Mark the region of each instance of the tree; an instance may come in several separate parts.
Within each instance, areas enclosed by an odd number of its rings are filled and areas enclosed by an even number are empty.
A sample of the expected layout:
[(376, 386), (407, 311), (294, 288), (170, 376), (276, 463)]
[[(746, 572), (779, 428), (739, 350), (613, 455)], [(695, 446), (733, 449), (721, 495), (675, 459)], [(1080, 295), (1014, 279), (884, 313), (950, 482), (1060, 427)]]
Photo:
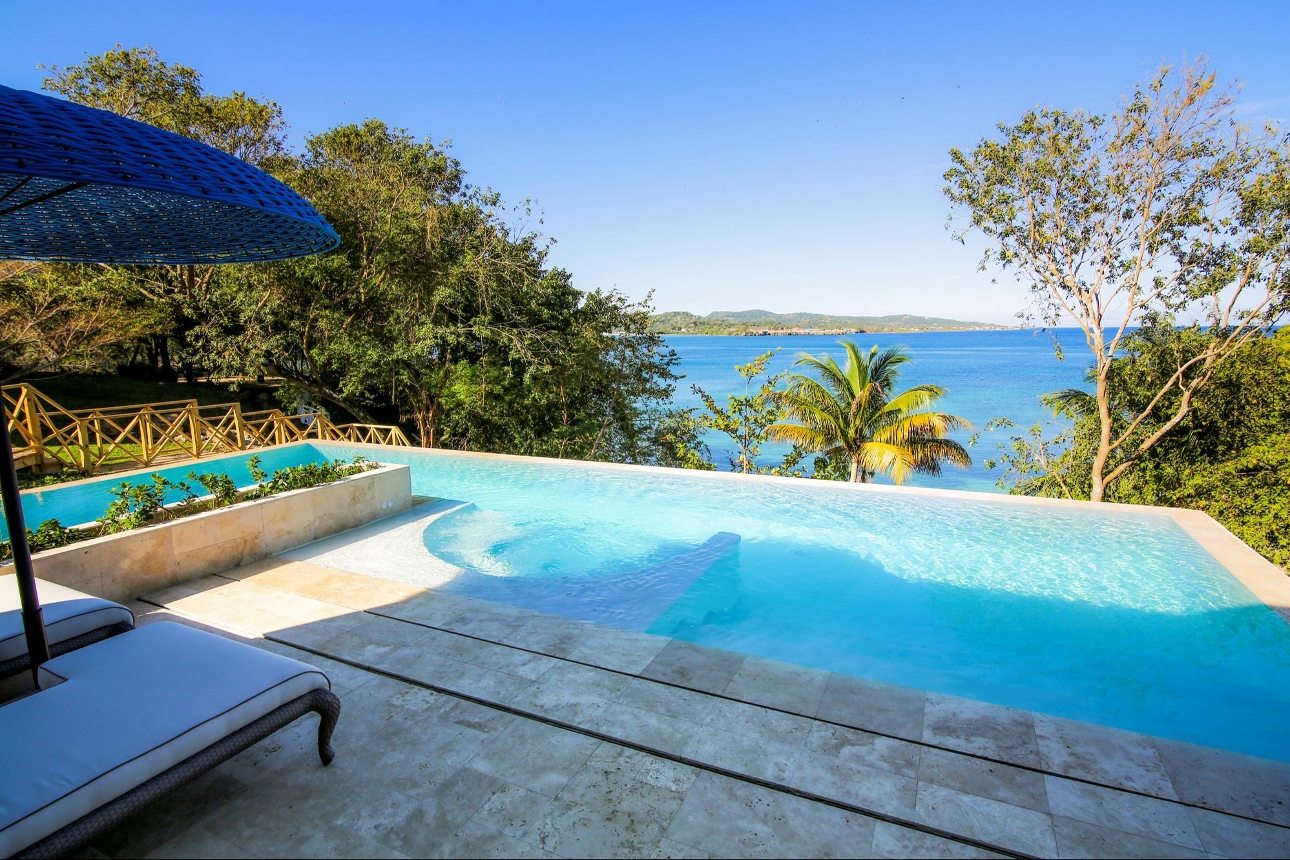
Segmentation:
[[(286, 154), (286, 128), (280, 107), (275, 102), (258, 100), (236, 91), (226, 96), (203, 92), (200, 73), (190, 67), (164, 62), (151, 47), (125, 49), (119, 46), (100, 55), (89, 55), (82, 64), (50, 68), (42, 87), (74, 102), (109, 111), (206, 143), (253, 164), (272, 164)], [(209, 311), (211, 281), (218, 268), (211, 266), (156, 266), (118, 269), (149, 300), (169, 316), (169, 325), (152, 335), (148, 350), (154, 371), (169, 381), (178, 377), (176, 362), (190, 381), (194, 380), (196, 357), (188, 334)]]
[(135, 293), (114, 271), (82, 266), (0, 262), (0, 380), (6, 383), (34, 373), (53, 371), (99, 371), (112, 362), (113, 350), (125, 341), (154, 334), (163, 329), (165, 319), (140, 306)]
[[(1140, 458), (1135, 467), (1108, 489), (1106, 501), (1194, 508), (1208, 512), (1247, 543), (1279, 565), (1290, 561), (1290, 331), (1284, 327), (1273, 336), (1250, 340), (1215, 369), (1211, 383), (1198, 392), (1185, 419)], [(1098, 417), (1094, 398), (1085, 391), (1070, 390), (1047, 395), (1043, 399), (1071, 426), (1048, 438), (1040, 427), (1013, 438), (997, 460), (1006, 470), (999, 483), (1017, 494), (1086, 499), (1090, 491), (1089, 466), (1097, 449)], [(1214, 336), (1200, 327), (1140, 329), (1126, 337), (1124, 352), (1111, 367), (1112, 414), (1119, 432), (1151, 400), (1175, 367), (1207, 349)], [(1156, 431), (1156, 425), (1147, 420), (1136, 432), (1145, 436)], [(1170, 415), (1175, 405), (1167, 401), (1161, 414)]]
[[(954, 148), (945, 193), (967, 222), (953, 234), (959, 240), (976, 231), (990, 242), (980, 266), (1013, 273), (1028, 289), (1032, 308), (1021, 316), (1051, 325), (1070, 319), (1080, 326), (1093, 359), (1093, 404), (1097, 419), (1095, 449), (1088, 465), (1089, 498), (1096, 502), (1184, 420), (1221, 363), (1247, 343), (1272, 329), (1290, 305), (1290, 148), (1273, 127), (1254, 133), (1235, 120), (1232, 92), (1215, 90), (1216, 77), (1201, 61), (1174, 74), (1164, 67), (1109, 116), (1044, 108), (1030, 111), (1015, 125), (1000, 125), (998, 138), (982, 140), (969, 154)], [(1172, 368), (1142, 408), (1117, 427), (1111, 371), (1133, 325), (1170, 326), (1181, 317), (1199, 317), (1213, 335), (1202, 350)]]
[(648, 327), (649, 309), (615, 292), (576, 290), (569, 272), (546, 266), (546, 244), (526, 226), (530, 211), (521, 206), (519, 226), (507, 224), (498, 194), (468, 187), (461, 166), (440, 147), (371, 119), (361, 125), (343, 125), (307, 139), (300, 158), (280, 162), (279, 176), (306, 195), (342, 236), (341, 248), (325, 256), (246, 268), (218, 285), (211, 312), (193, 334), (207, 362), (224, 374), (263, 372), (288, 380), (291, 388), (367, 422), (407, 421), (423, 445), (590, 459), (649, 461), (657, 448), (651, 418), (673, 393), (675, 356)]
[(804, 451), (822, 453), (826, 459), (847, 460), (851, 482), (864, 482), (882, 473), (902, 485), (912, 473), (939, 475), (943, 462), (966, 467), (972, 462), (963, 446), (945, 437), (950, 431), (972, 427), (966, 420), (931, 408), (947, 391), (936, 385), (917, 385), (896, 394), (895, 387), (900, 365), (911, 360), (898, 347), (880, 351), (876, 344), (865, 357), (853, 341), (841, 341), (848, 358), (843, 368), (831, 357), (800, 356), (794, 366), (812, 369), (814, 376), (793, 372), (786, 390), (776, 393), (773, 399), (787, 420), (767, 427), (769, 437), (794, 444)]
[(705, 428), (712, 428), (728, 436), (735, 442), (738, 452), (737, 456), (727, 458), (732, 469), (744, 473), (755, 473), (765, 471), (756, 463), (761, 447), (769, 438), (767, 431), (781, 417), (775, 399), (775, 389), (783, 377), (783, 373), (767, 377), (755, 393), (750, 389), (753, 380), (765, 373), (775, 351), (768, 351), (747, 364), (736, 366), (736, 370), (744, 381), (745, 391), (743, 395), (728, 395), (726, 407), (720, 406), (712, 396), (696, 385), (691, 388), (703, 401), (707, 412), (701, 418)]

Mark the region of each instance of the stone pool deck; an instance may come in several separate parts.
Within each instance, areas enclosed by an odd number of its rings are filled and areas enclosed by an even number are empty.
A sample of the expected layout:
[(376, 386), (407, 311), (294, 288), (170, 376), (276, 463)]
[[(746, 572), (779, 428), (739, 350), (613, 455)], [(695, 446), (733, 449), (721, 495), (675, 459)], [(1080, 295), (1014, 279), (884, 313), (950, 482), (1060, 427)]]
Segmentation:
[(311, 717), (259, 744), (97, 842), (86, 856), (787, 856), (1282, 857), (1290, 855), (1290, 765), (817, 670), (466, 598), (370, 575), (277, 557), (145, 596), (141, 622), (170, 616), (314, 663), (329, 674), (344, 704), (332, 767), (319, 767), (311, 745)]

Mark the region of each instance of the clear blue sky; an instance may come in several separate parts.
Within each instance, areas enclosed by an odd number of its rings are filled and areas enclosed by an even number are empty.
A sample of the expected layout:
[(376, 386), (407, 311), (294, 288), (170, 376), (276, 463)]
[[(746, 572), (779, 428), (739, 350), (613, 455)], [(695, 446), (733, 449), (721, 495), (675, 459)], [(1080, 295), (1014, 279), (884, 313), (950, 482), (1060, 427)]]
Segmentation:
[(1038, 103), (1103, 110), (1157, 64), (1206, 53), (1222, 78), (1244, 81), (1243, 106), (1250, 116), (1290, 117), (1290, 3), (886, 4), (774, 4), (331, 2), (109, 2), (25, 2), (6, 3), (0, 83), (38, 90), (41, 63), (66, 65), (115, 45), (153, 45), (165, 59), (196, 67), (210, 91), (246, 90), (281, 102), (295, 140), (335, 124), (377, 117), (434, 140), (450, 139), (472, 182), (494, 188), (511, 201), (536, 198), (556, 244), (552, 261), (570, 269), (581, 288), (614, 286), (639, 299), (652, 289), (658, 309), (768, 309), (870, 314), (905, 312), (1004, 322), (1021, 306), (1021, 288), (976, 273), (976, 252), (952, 243), (944, 229), (947, 208), (940, 191), (949, 147), (966, 146)]

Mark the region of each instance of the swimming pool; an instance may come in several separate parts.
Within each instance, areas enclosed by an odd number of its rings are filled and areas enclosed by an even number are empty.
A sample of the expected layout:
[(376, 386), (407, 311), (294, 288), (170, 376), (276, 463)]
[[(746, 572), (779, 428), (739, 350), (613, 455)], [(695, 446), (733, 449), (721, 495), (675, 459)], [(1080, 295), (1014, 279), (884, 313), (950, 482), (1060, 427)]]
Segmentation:
[[(411, 467), (413, 493), (458, 501), (449, 513), (429, 521), (420, 537), (430, 554), (459, 569), (449, 591), (844, 673), (1290, 761), (1290, 627), (1169, 517), (1155, 512), (1042, 506), (971, 496), (941, 497), (807, 481), (738, 479), (732, 476), (311, 442), (260, 452), (267, 468), (358, 454)], [(99, 517), (113, 478), (43, 491), (41, 510), (68, 523)], [(245, 454), (202, 461), (198, 471), (245, 467)], [(161, 472), (180, 479), (194, 467), (187, 463)]]
[[(24, 515), (28, 528), (33, 530), (44, 520), (58, 519), (63, 526), (68, 527), (98, 521), (112, 501), (111, 489), (126, 481), (137, 484), (149, 482), (151, 474), (158, 473), (173, 481), (187, 481), (189, 472), (229, 474), (241, 488), (253, 483), (247, 463), (251, 456), (259, 455), (262, 469), (269, 473), (287, 466), (323, 461), (327, 458), (316, 448), (306, 444), (282, 446), (254, 451), (186, 461), (178, 465), (106, 475), (91, 479), (22, 492)], [(167, 494), (166, 503), (179, 501), (185, 494), (176, 490)], [(8, 539), (7, 525), (0, 520), (0, 539)], [(202, 493), (200, 486), (189, 480), (195, 492)]]
[[(412, 466), (413, 492), (467, 503), (430, 523), (422, 537), (429, 552), (463, 571), (445, 590), (874, 679), (1290, 761), (1290, 628), (1167, 515), (1031, 505), (985, 499), (935, 497), (803, 481), (742, 480), (720, 475), (466, 456), (394, 449), (379, 458)], [(351, 456), (362, 449), (325, 443), (328, 456)]]

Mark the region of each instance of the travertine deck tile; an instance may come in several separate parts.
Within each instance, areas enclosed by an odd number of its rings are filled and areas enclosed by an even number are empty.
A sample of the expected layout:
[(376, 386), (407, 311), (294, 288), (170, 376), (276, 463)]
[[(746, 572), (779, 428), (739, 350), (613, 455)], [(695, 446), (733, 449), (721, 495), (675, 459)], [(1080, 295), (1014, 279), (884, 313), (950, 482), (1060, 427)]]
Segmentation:
[(665, 681), (705, 692), (722, 693), (747, 659), (745, 655), (672, 639), (642, 673), (643, 677)]
[(649, 856), (658, 860), (709, 860), (713, 855), (692, 846), (686, 845), (664, 837)]
[(831, 674), (825, 671), (750, 655), (724, 690), (725, 695), (742, 701), (790, 711), (809, 717), (815, 716)]
[(1028, 767), (1040, 767), (1040, 761), (1032, 713), (982, 702), (937, 694), (927, 694), (922, 738), (924, 742)]
[(1154, 858), (1207, 858), (1209, 854), (1182, 846), (1107, 828), (1081, 821), (1054, 815), (1053, 820), (1059, 855), (1064, 860), (1068, 858), (1087, 858), (1091, 860), (1108, 857), (1149, 859)]
[(469, 767), (535, 792), (555, 797), (600, 745), (600, 741), (529, 720), (520, 720), (513, 723), (491, 740), (470, 763)]
[(1290, 827), (1290, 765), (1182, 742), (1156, 738), (1154, 742), (1180, 800), (1220, 811), (1224, 811)]
[[(1182, 801), (1274, 821), (1287, 819), (1290, 767), (1278, 763), (790, 665), (689, 643), (593, 625), (457, 595), (371, 584), (370, 578), (300, 563), (264, 562), (227, 577), (210, 577), (150, 596), (219, 628), (269, 636), (415, 680), (719, 768), (1034, 854), (1289, 855), (1290, 830), (1168, 802), (1175, 791)], [(750, 826), (737, 838), (771, 853), (857, 854), (856, 844), (880, 854), (979, 855), (969, 846), (856, 815), (737, 781), (718, 790), (711, 773), (316, 657), (302, 655), (330, 673), (347, 708), (336, 738), (348, 755), (340, 768), (310, 768), (309, 730), (295, 725), (274, 737), (293, 746), (292, 759), (254, 749), (225, 766), (236, 792), (261, 783), (276, 803), (327, 824), (310, 833), (291, 827), (256, 846), (246, 841), (273, 818), (238, 801), (201, 820), (176, 821), (133, 854), (205, 843), (199, 824), (215, 839), (251, 854), (296, 850), (423, 853), (434, 839), (440, 852), (481, 851), (532, 857), (557, 844), (567, 851), (698, 856), (748, 852), (703, 841), (691, 825), (721, 792), (747, 800), (734, 819)], [(678, 811), (664, 833), (615, 818), (612, 804), (595, 811), (595, 791), (629, 791), (641, 801), (676, 795)], [(460, 778), (493, 788), (465, 818), (434, 809), (446, 784), (464, 767), (474, 773)], [(817, 834), (782, 819), (796, 802), (809, 804), (792, 814), (827, 822)], [(586, 769), (587, 797), (561, 794)], [(345, 801), (292, 799), (316, 789)], [(392, 821), (406, 825), (403, 836), (376, 835)], [(1078, 779), (1123, 786), (1150, 796), (1089, 785)], [(289, 646), (258, 640), (260, 646), (302, 657)]]
[(908, 820), (913, 819), (918, 785), (917, 780), (885, 770), (841, 761), (834, 758), (805, 751), (799, 756), (796, 766), (787, 783), (791, 787), (819, 796), (841, 801), (857, 807)]
[(410, 645), (426, 638), (428, 631), (419, 626), (380, 616), (366, 615), (366, 620), (350, 628), (349, 632), (391, 645), (400, 646)]
[(852, 858), (868, 856), (873, 842), (874, 820), (757, 786), (709, 773), (700, 775), (667, 831), (666, 838), (717, 856), (822, 857)]
[(524, 677), (505, 673), (468, 663), (454, 663), (440, 680), (442, 685), (454, 691), (493, 703), (507, 704), (535, 683)]
[(1045, 779), (1050, 811), (1055, 815), (1078, 820), (1197, 850), (1204, 849), (1185, 807), (1169, 802), (1048, 775)]
[(948, 832), (964, 835), (993, 845), (1042, 857), (1056, 857), (1056, 845), (1051, 817), (1044, 813), (929, 783), (919, 783), (915, 820)]
[(1177, 795), (1151, 737), (1077, 721), (1036, 714), (1033, 721), (1039, 748), (1041, 766), (1048, 771), (1130, 789), (1167, 799), (1178, 800)]
[(963, 858), (967, 860), (974, 858), (1001, 858), (1007, 856), (982, 849), (975, 846), (953, 841), (936, 835), (879, 820), (875, 829), (872, 851), (874, 857), (901, 860), (908, 858)]
[(629, 683), (614, 697), (617, 702), (641, 709), (653, 711), (695, 723), (704, 723), (719, 700), (710, 695), (669, 686), (644, 679), (629, 679)]
[(568, 655), (568, 659), (631, 674), (639, 674), (654, 660), (670, 640), (662, 637), (601, 626), (589, 633), (580, 646)]
[(1235, 817), (1194, 807), (1187, 810), (1203, 846), (1210, 854), (1233, 858), (1281, 858), (1290, 857), (1290, 829)]
[(608, 700), (589, 690), (540, 683), (532, 685), (518, 694), (510, 703), (513, 707), (572, 725), (589, 726), (596, 723), (610, 704)]
[(143, 860), (150, 860), (150, 857), (225, 857), (229, 860), (253, 860), (255, 855), (217, 837), (202, 825), (196, 824), (149, 854), (143, 855)]
[(753, 738), (798, 747), (804, 747), (814, 724), (811, 719), (740, 702), (717, 699), (705, 720), (705, 724), (727, 731)]
[(476, 822), (518, 839), (535, 825), (545, 811), (553, 803), (553, 798), (509, 783), (504, 783), (473, 817)]
[(923, 749), (920, 745), (859, 730), (815, 721), (807, 742), (808, 748), (815, 753), (850, 763), (880, 768), (911, 778), (918, 778), (920, 757)]
[(585, 691), (607, 700), (616, 698), (634, 680), (629, 676), (579, 664), (556, 660), (551, 667), (537, 679), (542, 686), (556, 686), (571, 690)]
[(923, 737), (926, 696), (925, 691), (887, 684), (862, 678), (831, 673), (816, 714), (819, 719), (921, 742)]
[(591, 728), (597, 731), (628, 742), (675, 755), (679, 755), (689, 741), (698, 731), (700, 725), (656, 712), (613, 703), (600, 716)]
[(565, 657), (583, 645), (592, 628), (590, 623), (560, 618), (544, 617), (530, 619), (516, 629), (503, 631), (498, 641), (518, 647), (536, 651), (555, 657)]
[(925, 748), (922, 752), (917, 774), (920, 781), (1042, 812), (1049, 812), (1046, 788), (1043, 774), (935, 748)]
[(801, 746), (780, 743), (721, 730), (712, 726), (700, 726), (681, 751), (681, 755), (708, 765), (759, 779), (786, 784), (803, 751)]
[[(548, 851), (565, 857), (639, 857), (649, 855), (658, 844), (676, 812), (682, 805), (685, 794), (644, 782), (636, 778), (645, 757), (634, 753), (626, 764), (593, 755), (526, 832), (528, 839)], [(612, 745), (603, 745), (601, 751), (628, 752)]]

